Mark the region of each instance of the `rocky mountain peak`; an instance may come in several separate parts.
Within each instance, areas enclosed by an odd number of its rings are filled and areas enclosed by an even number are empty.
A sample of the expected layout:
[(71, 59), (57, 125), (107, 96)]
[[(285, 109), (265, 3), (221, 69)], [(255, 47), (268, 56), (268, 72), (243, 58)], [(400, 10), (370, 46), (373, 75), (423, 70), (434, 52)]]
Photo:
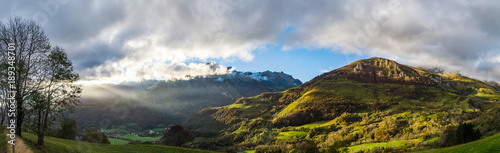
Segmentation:
[(426, 77), (422, 76), (413, 68), (396, 62), (388, 59), (377, 57), (373, 57), (369, 59), (358, 60), (352, 63), (343, 67), (324, 74), (310, 81), (312, 82), (322, 80), (335, 79), (344, 78), (360, 82), (369, 83), (395, 83), (399, 84), (420, 85), (434, 85), (437, 83)]

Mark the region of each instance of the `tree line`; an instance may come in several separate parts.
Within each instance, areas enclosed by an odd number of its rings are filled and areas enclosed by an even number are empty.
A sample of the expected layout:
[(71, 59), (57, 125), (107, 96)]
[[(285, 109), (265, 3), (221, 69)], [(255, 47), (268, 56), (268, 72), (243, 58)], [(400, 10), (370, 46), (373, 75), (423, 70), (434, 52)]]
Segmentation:
[[(64, 49), (50, 43), (49, 39), (40, 25), (32, 20), (24, 19), (20, 17), (9, 17), (7, 22), (0, 22), (0, 68), (0, 90), (3, 98), (8, 98), (5, 95), (9, 85), (7, 77), (13, 74), (15, 78), (13, 82), (16, 92), (14, 98), (16, 100), (17, 112), (15, 116), (17, 125), (15, 129), (17, 135), (22, 137), (21, 131), (26, 130), (33, 131), (38, 137), (37, 145), (44, 145), (43, 138), (55, 119), (59, 117), (65, 112), (75, 107), (80, 103), (79, 99), (82, 87), (75, 83), (79, 78), (78, 74), (74, 72), (72, 63), (68, 58)], [(4, 124), (5, 119), (7, 118), (6, 113), (7, 107), (0, 107), (0, 124)], [(15, 49), (10, 51), (14, 53), (14, 60), (8, 58), (7, 53), (9, 52), (8, 48), (10, 44), (14, 44)], [(13, 66), (15, 70), (7, 70), (7, 66)], [(8, 100), (3, 99), (3, 106)], [(8, 63), (13, 61), (15, 63)]]

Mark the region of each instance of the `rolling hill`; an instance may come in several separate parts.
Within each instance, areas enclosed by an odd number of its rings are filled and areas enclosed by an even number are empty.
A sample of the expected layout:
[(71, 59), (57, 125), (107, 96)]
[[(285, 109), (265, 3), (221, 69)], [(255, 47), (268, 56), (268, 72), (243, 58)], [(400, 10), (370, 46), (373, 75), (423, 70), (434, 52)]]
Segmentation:
[(437, 68), (431, 69), (407, 66), (388, 59), (374, 57), (369, 59), (360, 60), (332, 71), (323, 74), (302, 85), (280, 92), (263, 93), (257, 96), (240, 98), (233, 104), (215, 108), (205, 108), (191, 118), (185, 124), (198, 138), (193, 141), (193, 146), (210, 149), (219, 149), (225, 147), (230, 147), (238, 149), (254, 149), (261, 152), (272, 150), (279, 150), (287, 152), (293, 150), (304, 150), (314, 147), (324, 150), (345, 142), (352, 151), (369, 150), (379, 146), (404, 151), (420, 148), (426, 148), (445, 143), (440, 138), (445, 130), (456, 128), (461, 123), (470, 123), (474, 125), (474, 129), (480, 130), (483, 137), (493, 135), (499, 131), (500, 99), (500, 92), (498, 86), (493, 83), (487, 83), (458, 74), (445, 72)]

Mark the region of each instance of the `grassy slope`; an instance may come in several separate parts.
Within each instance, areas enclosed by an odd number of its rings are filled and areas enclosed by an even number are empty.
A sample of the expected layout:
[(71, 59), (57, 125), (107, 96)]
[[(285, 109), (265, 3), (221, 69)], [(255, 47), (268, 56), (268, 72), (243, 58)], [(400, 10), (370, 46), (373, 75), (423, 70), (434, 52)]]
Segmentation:
[(119, 145), (128, 144), (129, 141), (124, 140), (120, 139), (112, 138), (108, 138), (111, 143), (111, 145)]
[(405, 145), (405, 143), (417, 143), (421, 141), (418, 139), (414, 139), (412, 140), (405, 140), (401, 141), (401, 140), (387, 142), (373, 143), (367, 143), (359, 145), (357, 145), (349, 147), (349, 151), (353, 152), (357, 152), (361, 150), (365, 150), (374, 148), (375, 147), (401, 147)]
[[(45, 147), (43, 149), (35, 150), (36, 153), (65, 153), (69, 152), (86, 153), (159, 153), (163, 152), (168, 153), (204, 153), (209, 151), (198, 150), (182, 148), (169, 146), (159, 145), (113, 145), (99, 144), (67, 140), (57, 138), (49, 137), (45, 137)], [(36, 142), (37, 137), (35, 135), (27, 133), (23, 133), (24, 138), (29, 141)], [(33, 149), (32, 143), (31, 144)]]
[(279, 134), (277, 138), (278, 139), (287, 139), (295, 137), (298, 138), (302, 138), (306, 136), (307, 134), (307, 132), (306, 132), (291, 131), (287, 132), (283, 132), (279, 133)]
[(497, 134), (492, 136), (476, 141), (465, 144), (450, 147), (446, 148), (423, 151), (425, 153), (456, 153), (460, 152), (475, 153), (496, 153), (500, 152), (500, 134)]

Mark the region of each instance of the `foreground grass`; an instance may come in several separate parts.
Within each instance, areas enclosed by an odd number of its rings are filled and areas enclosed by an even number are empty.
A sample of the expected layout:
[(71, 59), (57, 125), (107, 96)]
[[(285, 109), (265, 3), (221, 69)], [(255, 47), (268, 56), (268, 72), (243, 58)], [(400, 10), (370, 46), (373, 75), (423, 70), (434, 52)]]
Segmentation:
[(0, 152), (6, 152), (8, 137), (6, 136), (7, 132), (5, 127), (1, 125), (0, 126), (0, 136), (1, 134), (0, 139)]
[[(159, 145), (116, 145), (100, 144), (68, 140), (50, 137), (45, 137), (45, 147), (37, 149), (32, 149), (36, 153), (66, 153), (70, 152), (83, 153), (209, 153), (209, 151), (182, 148), (169, 146)], [(28, 144), (31, 148), (35, 148), (34, 143), (32, 142), (36, 142), (37, 136), (29, 133), (23, 133), (23, 136), (26, 141), (32, 141)]]
[(435, 149), (424, 151), (422, 152), (427, 153), (457, 153), (461, 152), (472, 153), (499, 153), (500, 151), (500, 134), (497, 134), (492, 136), (476, 141), (460, 145), (439, 149)]
[(113, 138), (108, 138), (109, 142), (110, 140), (111, 145), (122, 145), (127, 144), (130, 142), (125, 140)]

